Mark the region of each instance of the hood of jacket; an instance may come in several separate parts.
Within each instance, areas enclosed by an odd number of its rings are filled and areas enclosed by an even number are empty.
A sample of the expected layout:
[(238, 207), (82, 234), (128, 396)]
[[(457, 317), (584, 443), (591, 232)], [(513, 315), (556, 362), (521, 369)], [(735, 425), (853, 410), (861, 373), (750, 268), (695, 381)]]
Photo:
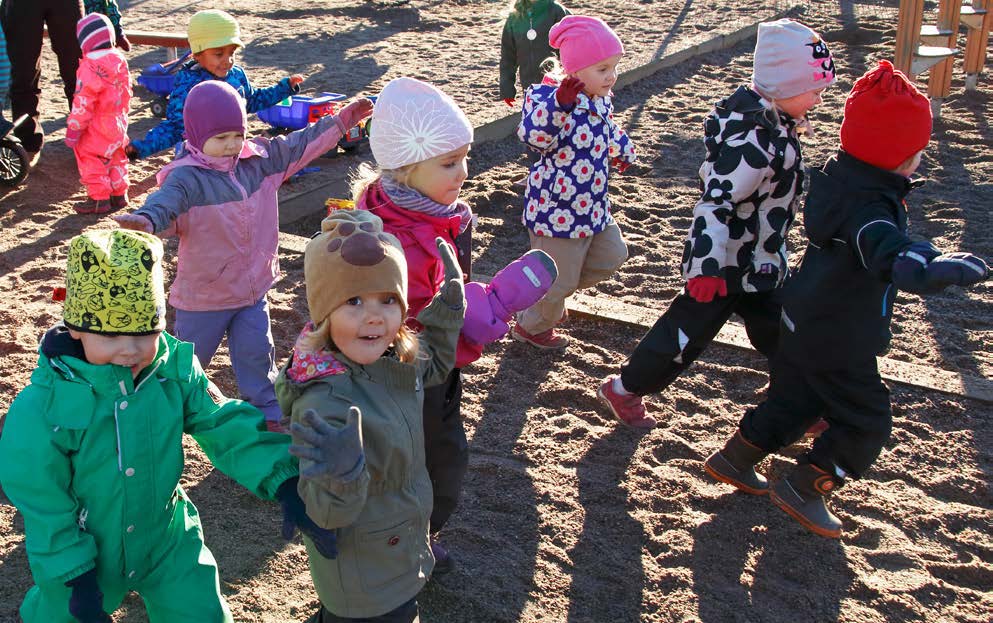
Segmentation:
[[(795, 126), (795, 122), (787, 115), (782, 113), (778, 114), (772, 108), (770, 103), (753, 90), (740, 85), (732, 95), (715, 103), (713, 112), (706, 118), (704, 125), (704, 140), (710, 160), (716, 159), (722, 144), (730, 139), (743, 138), (757, 126), (764, 128), (768, 133), (757, 133), (759, 141), (768, 139), (780, 125)], [(764, 166), (765, 162), (748, 163), (757, 168)], [(767, 144), (761, 146), (765, 149), (769, 148)]]
[(821, 170), (813, 169), (810, 173), (810, 186), (803, 212), (806, 233), (811, 242), (818, 246), (824, 246), (827, 242), (836, 237), (853, 210), (869, 201), (876, 200), (881, 194), (902, 202), (911, 189), (924, 183), (920, 181), (912, 181), (902, 176), (865, 163), (840, 150), (837, 154), (828, 160)]

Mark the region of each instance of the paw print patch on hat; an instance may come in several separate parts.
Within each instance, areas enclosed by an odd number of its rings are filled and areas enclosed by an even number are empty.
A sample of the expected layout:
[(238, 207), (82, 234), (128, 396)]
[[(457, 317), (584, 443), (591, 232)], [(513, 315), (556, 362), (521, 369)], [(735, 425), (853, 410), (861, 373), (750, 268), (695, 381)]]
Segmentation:
[(407, 268), (402, 246), (397, 238), (383, 230), (380, 218), (367, 210), (339, 210), (331, 213), (322, 223), (322, 232), (308, 243), (304, 259), (304, 272), (311, 320), (315, 326), (324, 320), (339, 306), (354, 297), (377, 292), (391, 292), (396, 294), (405, 315), (407, 304)]
[(160, 261), (163, 253), (161, 241), (153, 235), (129, 230), (103, 230), (87, 232), (72, 238), (68, 257), (63, 321), (67, 327), (80, 331), (113, 335), (146, 335), (165, 330), (165, 299), (163, 274)]

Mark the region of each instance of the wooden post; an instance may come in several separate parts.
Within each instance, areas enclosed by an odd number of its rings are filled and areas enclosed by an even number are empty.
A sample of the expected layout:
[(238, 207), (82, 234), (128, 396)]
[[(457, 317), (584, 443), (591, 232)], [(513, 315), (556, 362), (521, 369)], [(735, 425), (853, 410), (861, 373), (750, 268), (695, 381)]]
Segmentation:
[(913, 80), (915, 77), (912, 73), (912, 64), (914, 55), (919, 45), (921, 25), (922, 25), (924, 0), (900, 0), (896, 39), (896, 46), (893, 66)]
[[(954, 57), (951, 56), (931, 67), (929, 71), (928, 84), (928, 94), (931, 99), (932, 112), (935, 117), (940, 117), (940, 109), (942, 100), (948, 97), (950, 90)], [(948, 31), (952, 33), (943, 45), (954, 50), (957, 46), (957, 36), (962, 0), (939, 0), (937, 26), (940, 31)]]
[(987, 10), (980, 29), (970, 29), (967, 36), (964, 65), (964, 69), (966, 76), (965, 86), (968, 91), (977, 88), (978, 76), (984, 68), (992, 18), (990, 12), (993, 7), (993, 0), (973, 0), (973, 8)]

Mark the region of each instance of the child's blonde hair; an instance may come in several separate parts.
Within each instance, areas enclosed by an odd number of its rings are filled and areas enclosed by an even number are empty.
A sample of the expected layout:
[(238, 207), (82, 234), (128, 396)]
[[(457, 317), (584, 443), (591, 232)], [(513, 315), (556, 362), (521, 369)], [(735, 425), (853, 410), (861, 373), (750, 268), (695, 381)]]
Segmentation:
[(406, 186), (411, 174), (420, 163), (411, 164), (395, 169), (383, 169), (377, 166), (374, 167), (364, 161), (351, 176), (350, 185), (352, 200), (357, 203), (367, 188), (385, 177), (398, 184)]
[(510, 0), (505, 10), (507, 16), (513, 15), (519, 17), (524, 17), (537, 1), (535, 0)]
[(542, 61), (539, 66), (543, 73), (559, 83), (566, 78), (568, 74), (565, 71), (558, 57), (553, 55), (546, 58)]
[[(322, 321), (309, 333), (301, 337), (298, 346), (305, 351), (315, 353), (325, 349), (333, 351), (339, 350), (331, 338), (331, 326), (330, 315)], [(392, 345), (398, 359), (404, 363), (413, 363), (419, 356), (419, 343), (415, 332), (405, 324), (401, 324)]]

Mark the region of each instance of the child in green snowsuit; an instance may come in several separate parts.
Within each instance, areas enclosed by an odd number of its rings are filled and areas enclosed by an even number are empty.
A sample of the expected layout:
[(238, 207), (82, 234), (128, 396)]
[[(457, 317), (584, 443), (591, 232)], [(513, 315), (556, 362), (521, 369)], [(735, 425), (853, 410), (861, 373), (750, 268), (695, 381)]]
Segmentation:
[(165, 333), (165, 303), (159, 238), (142, 232), (115, 230), (86, 232), (70, 241), (63, 321), (49, 330), (41, 340), (39, 361), (28, 386), (13, 401), (0, 434), (0, 484), (24, 517), (25, 545), (35, 585), (28, 592), (19, 611), (25, 623), (107, 622), (128, 591), (140, 593), (152, 622), (232, 622), (232, 616), (220, 592), (216, 563), (205, 545), (197, 511), (179, 484), (184, 462), (182, 433), (191, 434), (215, 466), (263, 499), (279, 498), (284, 510), (284, 534), (294, 526), (315, 539), (324, 555), (333, 555), (333, 535), (307, 520), (297, 491), (297, 461), (288, 454), (289, 436), (266, 432), (262, 413), (243, 401), (226, 399), (204, 375), (190, 345)]

